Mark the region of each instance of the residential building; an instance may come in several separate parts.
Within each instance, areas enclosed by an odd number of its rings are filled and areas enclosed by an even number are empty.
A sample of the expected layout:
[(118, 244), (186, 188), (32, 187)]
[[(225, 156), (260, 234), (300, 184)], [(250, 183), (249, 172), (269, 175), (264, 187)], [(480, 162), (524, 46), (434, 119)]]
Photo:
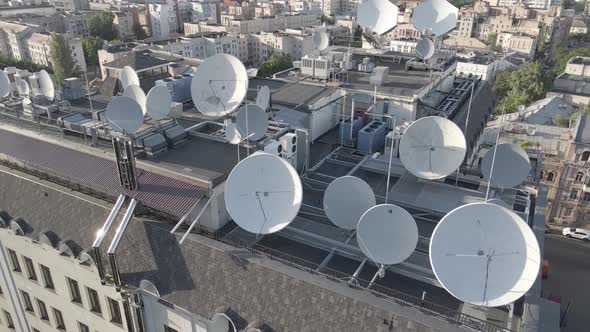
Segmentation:
[(496, 45), (501, 46), (504, 52), (516, 52), (525, 56), (529, 58), (529, 59), (533, 59), (536, 52), (538, 40), (537, 38), (527, 35), (523, 34), (506, 32), (498, 33)]
[(575, 106), (580, 107), (586, 107), (590, 102), (590, 58), (584, 57), (573, 57), (568, 62), (565, 71), (555, 78), (552, 89), (547, 94), (547, 96), (558, 96)]
[(153, 37), (167, 37), (174, 33), (178, 33), (179, 28), (175, 5), (171, 3), (163, 4), (153, 4), (148, 4), (150, 17), (151, 29), (151, 33)]
[(299, 59), (305, 55), (313, 51), (314, 47), (311, 34), (301, 30), (287, 29), (286, 31), (276, 32), (263, 32), (256, 34), (252, 34), (248, 36), (249, 41), (248, 44), (250, 55), (250, 62), (256, 66), (269, 57), (273, 53), (286, 53), (291, 55), (292, 59)]
[(488, 16), (484, 18), (482, 23), (478, 23), (475, 34), (476, 37), (483, 40), (487, 39), (490, 34), (494, 33), (499, 34), (505, 31), (509, 31), (513, 25), (513, 16), (510, 14), (502, 14), (495, 16)]
[[(51, 35), (48, 33), (33, 33), (27, 40), (29, 58), (34, 63), (44, 66), (51, 67), (53, 66), (51, 56)], [(75, 37), (68, 35), (64, 35), (73, 60), (81, 71), (85, 72), (87, 68), (82, 46), (80, 38)]]
[(471, 10), (464, 10), (462, 9), (459, 14), (457, 24), (456, 32), (457, 36), (462, 37), (468, 38), (473, 37), (476, 26), (476, 23), (479, 18), (479, 16), (475, 11)]
[(246, 34), (259, 33), (265, 31), (270, 31), (283, 30), (291, 28), (299, 28), (319, 25), (320, 20), (316, 14), (295, 14), (293, 15), (279, 15), (267, 17), (260, 17), (249, 19), (241, 19), (230, 16), (226, 16), (222, 15), (221, 20), (221, 24), (213, 24), (206, 22), (184, 23), (185, 35), (193, 35), (202, 32), (223, 32), (241, 34)]
[(49, 3), (54, 6), (57, 10), (63, 11), (67, 11), (86, 10), (90, 9), (88, 0), (49, 0)]
[(474, 38), (458, 37), (454, 37), (452, 38), (446, 39), (442, 42), (444, 46), (456, 48), (457, 50), (472, 51), (482, 51), (489, 50), (491, 47), (478, 39)]
[(63, 32), (68, 33), (79, 36), (88, 36), (87, 25), (87, 21), (97, 12), (89, 11), (76, 11), (78, 12), (62, 13), (60, 14), (62, 18), (64, 28)]
[(135, 22), (134, 23), (133, 13), (129, 11), (113, 11), (114, 16), (113, 23), (118, 33), (120, 39), (125, 40), (130, 40), (135, 38), (134, 26)]
[(402, 23), (404, 24), (399, 24), (392, 30), (382, 35), (385, 40), (413, 39), (420, 39), (422, 34), (419, 30), (415, 28), (413, 24), (407, 23)]
[(496, 74), (500, 65), (501, 59), (498, 59), (494, 53), (479, 53), (471, 52), (469, 53), (457, 53), (457, 64), (456, 71), (458, 75), (467, 76), (476, 76), (485, 81), (489, 81), (491, 85), (494, 82)]
[(416, 46), (419, 40), (415, 39), (398, 39), (396, 40), (391, 40), (389, 43), (389, 50), (395, 52), (411, 55), (409, 54), (414, 55), (416, 50)]
[(317, 1), (318, 0), (314, 1), (319, 3), (321, 8), (321, 12), (325, 15), (329, 16), (338, 14), (340, 13), (341, 3), (342, 0), (329, 0)]
[(587, 34), (588, 32), (588, 28), (586, 24), (583, 20), (579, 19), (574, 19), (576, 20), (573, 20), (569, 33), (572, 34)]
[(190, 6), (191, 6), (190, 11), (191, 18), (190, 22), (199, 22), (204, 21), (212, 23), (220, 23), (220, 8), (219, 3), (215, 2), (208, 2), (189, 2)]
[(107, 75), (106, 69), (104, 67), (105, 64), (124, 57), (133, 53), (133, 49), (138, 45), (134, 43), (118, 43), (116, 44), (109, 44), (105, 45), (102, 49), (98, 50), (98, 56), (99, 64), (101, 72), (101, 78), (105, 79)]
[(320, 14), (321, 12), (321, 2), (311, 1), (290, 1), (289, 4), (290, 6), (289, 11), (296, 13), (307, 14)]
[(4, 18), (11, 17), (24, 14), (49, 15), (53, 15), (57, 13), (56, 8), (52, 5), (45, 3), (37, 5), (29, 6), (6, 6), (0, 7), (0, 18)]
[(28, 48), (26, 40), (32, 33), (39, 31), (39, 27), (34, 25), (11, 23), (13, 22), (0, 21), (0, 53), (18, 60), (28, 60)]
[(37, 26), (41, 29), (48, 31), (52, 31), (61, 33), (65, 32), (64, 23), (64, 18), (63, 14), (46, 15), (32, 14), (21, 14), (5, 18), (8, 21), (16, 23), (24, 23)]

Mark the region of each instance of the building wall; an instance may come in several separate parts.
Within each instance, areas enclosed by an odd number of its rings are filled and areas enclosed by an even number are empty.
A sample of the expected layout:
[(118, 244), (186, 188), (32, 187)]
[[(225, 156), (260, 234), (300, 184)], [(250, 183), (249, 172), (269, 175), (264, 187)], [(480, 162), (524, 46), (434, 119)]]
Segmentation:
[(134, 24), (133, 17), (131, 12), (116, 12), (114, 17), (113, 22), (120, 38), (126, 40), (133, 39), (135, 36), (134, 29)]
[[(588, 63), (576, 63), (568, 62), (565, 69), (565, 73), (573, 75), (577, 75), (585, 77), (590, 77), (590, 61), (586, 62)], [(587, 59), (590, 60), (590, 58)]]
[(457, 64), (457, 68), (456, 70), (458, 74), (465, 75), (470, 75), (479, 76), (483, 80), (493, 82), (495, 77), (496, 69), (497, 62), (493, 62), (489, 64), (481, 64), (458, 61)]
[(475, 22), (478, 17), (475, 12), (469, 11), (461, 11), (458, 18), (457, 27), (456, 31), (457, 31), (458, 36), (465, 37), (472, 37), (474, 33)]
[(166, 37), (178, 30), (178, 24), (176, 12), (174, 5), (170, 4), (149, 4), (150, 19), (152, 36), (155, 37)]
[(499, 33), (497, 37), (497, 45), (500, 45), (504, 51), (515, 51), (521, 53), (525, 55), (530, 59), (534, 58), (536, 50), (537, 44), (537, 39), (533, 37), (508, 33)]

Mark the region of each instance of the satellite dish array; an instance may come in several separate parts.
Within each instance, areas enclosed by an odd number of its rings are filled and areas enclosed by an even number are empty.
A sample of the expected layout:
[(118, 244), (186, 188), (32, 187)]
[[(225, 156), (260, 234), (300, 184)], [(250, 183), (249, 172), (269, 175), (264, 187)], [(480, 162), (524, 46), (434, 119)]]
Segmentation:
[(369, 0), (359, 6), (357, 12), (357, 21), (359, 25), (365, 29), (381, 35), (391, 30), (397, 25), (398, 7), (388, 0)]
[(411, 22), (423, 35), (422, 39), (416, 44), (416, 56), (423, 61), (429, 60), (436, 53), (436, 46), (433, 40), (447, 33), (456, 27), (458, 15), (458, 9), (450, 3), (444, 0), (429, 0), (415, 7), (413, 11)]
[(10, 81), (7, 75), (4, 71), (5, 70), (1, 70), (0, 73), (0, 97), (5, 98), (3, 97), (7, 97), (10, 93)]

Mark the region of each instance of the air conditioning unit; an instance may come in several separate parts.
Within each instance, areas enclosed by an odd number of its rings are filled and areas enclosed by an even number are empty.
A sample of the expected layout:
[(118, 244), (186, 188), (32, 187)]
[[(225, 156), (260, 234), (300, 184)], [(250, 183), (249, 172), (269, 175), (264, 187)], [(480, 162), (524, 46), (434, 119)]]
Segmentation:
[(296, 154), (297, 150), (297, 135), (294, 133), (287, 133), (280, 138), (279, 141), (282, 147), (282, 153), (287, 156), (290, 156)]
[(275, 140), (272, 140), (264, 146), (263, 151), (277, 156), (281, 156), (282, 157), (283, 148), (280, 142)]

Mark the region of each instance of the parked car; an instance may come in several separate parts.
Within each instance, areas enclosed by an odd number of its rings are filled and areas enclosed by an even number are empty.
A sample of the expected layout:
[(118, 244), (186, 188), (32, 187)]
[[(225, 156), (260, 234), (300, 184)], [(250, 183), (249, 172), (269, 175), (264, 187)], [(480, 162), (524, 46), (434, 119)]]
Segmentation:
[(567, 227), (562, 230), (562, 234), (567, 237), (569, 238), (573, 238), (580, 239), (586, 241), (590, 241), (590, 230), (583, 229), (579, 228), (571, 228)]

